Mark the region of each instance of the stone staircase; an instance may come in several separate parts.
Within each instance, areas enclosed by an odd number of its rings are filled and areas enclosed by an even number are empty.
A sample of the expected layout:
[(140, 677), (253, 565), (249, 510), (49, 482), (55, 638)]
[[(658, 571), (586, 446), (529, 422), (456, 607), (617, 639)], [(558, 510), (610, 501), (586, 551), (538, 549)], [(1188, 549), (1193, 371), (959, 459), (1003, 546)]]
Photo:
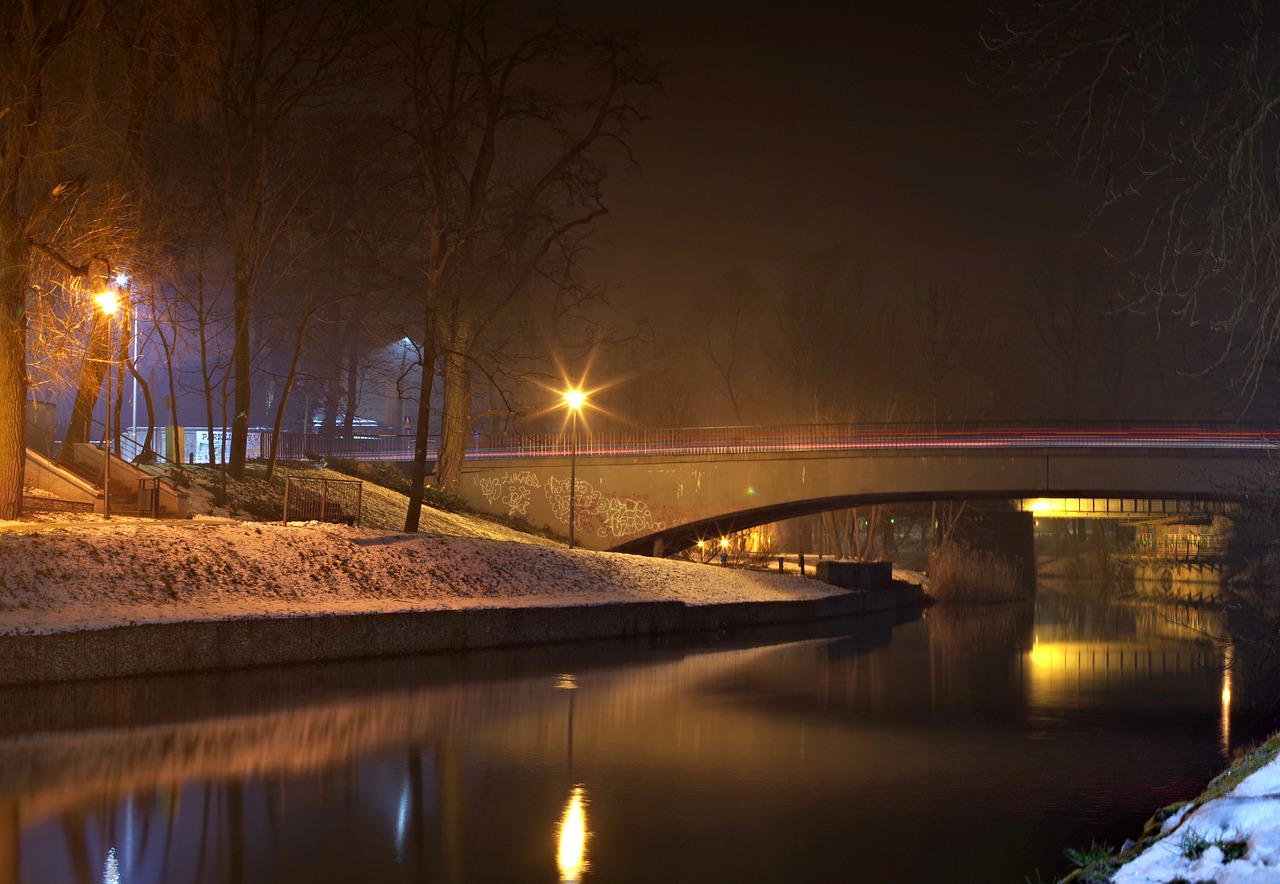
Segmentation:
[[(156, 479), (136, 466), (111, 454), (109, 493), (111, 513), (117, 515), (152, 515), (157, 505), (150, 499), (154, 490), (160, 490), (159, 515), (184, 515), (181, 497), (166, 483), (159, 483), (162, 487), (157, 489)], [(103, 487), (105, 452), (101, 449), (88, 443), (76, 443), (63, 448), (57, 466), (101, 491)]]

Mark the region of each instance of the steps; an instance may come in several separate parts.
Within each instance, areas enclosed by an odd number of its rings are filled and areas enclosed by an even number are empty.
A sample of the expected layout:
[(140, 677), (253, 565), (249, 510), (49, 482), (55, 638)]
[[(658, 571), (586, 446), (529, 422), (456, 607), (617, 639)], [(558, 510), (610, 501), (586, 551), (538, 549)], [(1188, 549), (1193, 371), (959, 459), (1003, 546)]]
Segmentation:
[[(111, 462), (109, 490), (110, 509), (112, 514), (123, 515), (149, 515), (150, 511), (141, 513), (139, 479), (150, 479), (134, 466), (113, 455)], [(58, 466), (99, 490), (103, 488), (104, 451), (98, 447), (85, 443), (77, 443), (65, 449), (58, 462)]]

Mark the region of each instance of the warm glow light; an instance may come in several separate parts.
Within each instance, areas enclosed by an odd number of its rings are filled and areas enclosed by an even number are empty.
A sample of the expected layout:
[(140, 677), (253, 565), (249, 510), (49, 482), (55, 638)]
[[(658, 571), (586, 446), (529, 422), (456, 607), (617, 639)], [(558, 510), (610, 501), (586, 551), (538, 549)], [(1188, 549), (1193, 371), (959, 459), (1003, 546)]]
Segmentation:
[(722, 537), (720, 540), (720, 544), (721, 548), (728, 548), (730, 544), (728, 537)]
[(581, 409), (586, 399), (586, 393), (579, 388), (566, 390), (563, 394), (563, 398), (566, 405), (572, 410), (577, 411)]
[(1052, 511), (1054, 508), (1053, 500), (1040, 498), (1032, 500), (1027, 508), (1027, 510), (1033, 513)]
[(1064, 659), (1061, 645), (1052, 648), (1048, 645), (1041, 645), (1037, 637), (1032, 649), (1028, 654), (1029, 661), (1034, 667), (1047, 668)]
[(106, 315), (113, 315), (117, 312), (118, 306), (118, 301), (116, 293), (110, 290), (105, 290), (94, 296), (94, 300), (100, 310)]
[(1224, 650), (1221, 697), (1220, 732), (1221, 749), (1225, 757), (1230, 757), (1231, 751), (1231, 716), (1232, 694), (1232, 671), (1234, 660), (1234, 644), (1227, 644)]
[(706, 544), (706, 540), (701, 539), (697, 541), (697, 547), (700, 549), (705, 549)]
[(588, 835), (585, 819), (585, 798), (584, 789), (580, 786), (574, 788), (561, 820), (558, 835), (558, 853), (557, 858), (561, 882), (575, 882), (580, 880), (587, 867), (586, 858), (586, 843)]

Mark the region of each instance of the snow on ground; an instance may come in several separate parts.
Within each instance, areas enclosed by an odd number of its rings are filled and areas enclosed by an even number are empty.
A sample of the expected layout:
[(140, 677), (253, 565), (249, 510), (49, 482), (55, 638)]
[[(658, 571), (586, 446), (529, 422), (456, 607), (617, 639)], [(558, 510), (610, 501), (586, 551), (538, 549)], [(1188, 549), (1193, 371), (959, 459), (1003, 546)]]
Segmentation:
[(1121, 868), (1111, 880), (1117, 884), (1164, 884), (1177, 881), (1210, 882), (1217, 884), (1280, 884), (1280, 757), (1249, 776), (1224, 796), (1210, 800), (1189, 812), (1177, 814), (1165, 822), (1160, 838), (1136, 858)]
[(64, 515), (42, 522), (0, 523), (0, 634), (54, 632), (132, 623), (487, 607), (549, 606), (663, 600), (700, 604), (737, 601), (810, 599), (833, 593), (831, 587), (803, 577), (480, 538), (408, 534), (315, 523), (286, 525), (200, 518), (168, 522), (121, 518), (106, 522), (99, 517), (68, 518)]

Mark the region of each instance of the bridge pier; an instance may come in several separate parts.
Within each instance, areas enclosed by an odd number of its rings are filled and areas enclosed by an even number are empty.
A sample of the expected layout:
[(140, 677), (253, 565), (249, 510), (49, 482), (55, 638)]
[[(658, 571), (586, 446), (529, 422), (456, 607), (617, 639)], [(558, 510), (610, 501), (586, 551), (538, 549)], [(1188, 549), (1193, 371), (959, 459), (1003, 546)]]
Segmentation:
[(976, 551), (993, 553), (1010, 561), (1017, 568), (1020, 584), (1030, 592), (1034, 592), (1036, 569), (1035, 540), (1035, 515), (1029, 512), (983, 511), (970, 511), (962, 515), (952, 538)]

